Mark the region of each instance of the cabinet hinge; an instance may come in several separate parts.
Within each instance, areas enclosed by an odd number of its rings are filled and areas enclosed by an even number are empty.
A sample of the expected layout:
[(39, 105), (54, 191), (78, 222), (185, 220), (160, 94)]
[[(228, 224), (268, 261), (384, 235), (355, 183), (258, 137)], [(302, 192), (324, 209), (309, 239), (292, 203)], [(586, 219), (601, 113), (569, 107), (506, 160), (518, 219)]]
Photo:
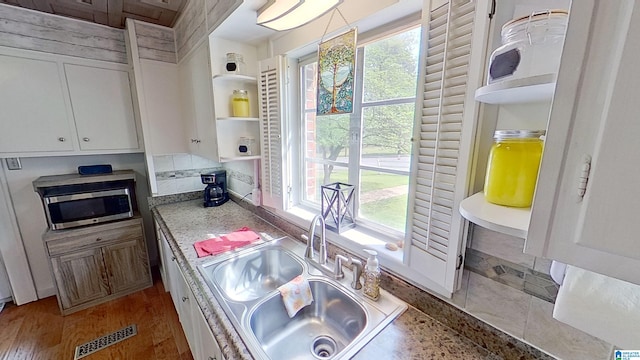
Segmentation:
[(578, 176), (578, 195), (581, 201), (583, 199), (586, 192), (590, 171), (591, 165), (591, 156), (585, 155), (583, 158), (578, 170), (579, 175)]
[(462, 267), (464, 263), (464, 257), (461, 253), (459, 256), (458, 254), (458, 262), (456, 266), (456, 270), (460, 270)]

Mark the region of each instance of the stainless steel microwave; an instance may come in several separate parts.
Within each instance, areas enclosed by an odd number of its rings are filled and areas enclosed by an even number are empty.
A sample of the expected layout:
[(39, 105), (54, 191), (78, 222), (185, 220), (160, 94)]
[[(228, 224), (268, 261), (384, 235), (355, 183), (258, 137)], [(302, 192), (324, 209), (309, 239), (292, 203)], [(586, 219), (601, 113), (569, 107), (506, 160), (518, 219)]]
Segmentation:
[(110, 190), (55, 196), (44, 196), (45, 208), (46, 216), (52, 230), (64, 229), (74, 227), (99, 223), (121, 219), (129, 218), (133, 216), (133, 210), (130, 193), (128, 188)]
[(39, 179), (39, 187), (34, 181), (34, 186), (41, 196), (47, 221), (50, 229), (57, 230), (89, 225), (129, 218), (133, 217), (136, 208), (135, 195), (135, 188), (133, 179), (121, 179), (102, 175), (102, 176), (77, 177), (70, 183), (61, 182), (57, 184), (45, 183)]

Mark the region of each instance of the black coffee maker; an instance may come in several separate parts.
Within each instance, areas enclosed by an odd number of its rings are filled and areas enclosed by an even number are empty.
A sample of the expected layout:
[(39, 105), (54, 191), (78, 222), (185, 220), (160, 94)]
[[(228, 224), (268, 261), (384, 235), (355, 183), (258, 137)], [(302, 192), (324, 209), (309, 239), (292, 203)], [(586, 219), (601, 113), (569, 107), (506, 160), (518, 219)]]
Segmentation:
[(221, 205), (228, 201), (229, 197), (226, 184), (226, 170), (216, 170), (211, 172), (201, 174), (201, 182), (207, 185), (204, 191), (204, 207), (212, 207)]

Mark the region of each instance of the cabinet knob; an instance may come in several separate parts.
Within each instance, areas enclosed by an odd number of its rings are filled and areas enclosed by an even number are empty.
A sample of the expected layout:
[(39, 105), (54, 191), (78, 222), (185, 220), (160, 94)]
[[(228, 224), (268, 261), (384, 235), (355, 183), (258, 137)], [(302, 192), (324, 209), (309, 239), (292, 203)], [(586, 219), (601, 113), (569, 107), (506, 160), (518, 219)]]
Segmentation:
[(97, 239), (96, 237), (96, 242), (102, 241), (102, 238), (98, 237)]
[(176, 259), (175, 255), (174, 257), (173, 255), (171, 258), (171, 261), (175, 261)]
[(189, 300), (189, 298), (185, 296), (183, 298), (182, 296), (182, 301), (185, 302), (188, 300)]
[(196, 143), (197, 140), (195, 139), (190, 139), (191, 141), (191, 143)]
[(60, 142), (64, 142), (67, 140), (63, 137), (59, 137), (58, 140)]
[(87, 137), (84, 137), (82, 140), (85, 142), (89, 142), (91, 140)]

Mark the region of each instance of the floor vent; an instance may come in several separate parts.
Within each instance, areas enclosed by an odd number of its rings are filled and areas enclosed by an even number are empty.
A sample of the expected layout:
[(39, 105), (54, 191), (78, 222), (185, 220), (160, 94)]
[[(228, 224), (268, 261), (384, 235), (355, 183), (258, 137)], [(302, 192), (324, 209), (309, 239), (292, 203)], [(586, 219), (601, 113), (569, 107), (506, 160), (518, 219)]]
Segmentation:
[(80, 345), (76, 347), (75, 352), (74, 360), (78, 360), (102, 349), (136, 335), (137, 333), (137, 328), (135, 324), (133, 324), (109, 334)]

